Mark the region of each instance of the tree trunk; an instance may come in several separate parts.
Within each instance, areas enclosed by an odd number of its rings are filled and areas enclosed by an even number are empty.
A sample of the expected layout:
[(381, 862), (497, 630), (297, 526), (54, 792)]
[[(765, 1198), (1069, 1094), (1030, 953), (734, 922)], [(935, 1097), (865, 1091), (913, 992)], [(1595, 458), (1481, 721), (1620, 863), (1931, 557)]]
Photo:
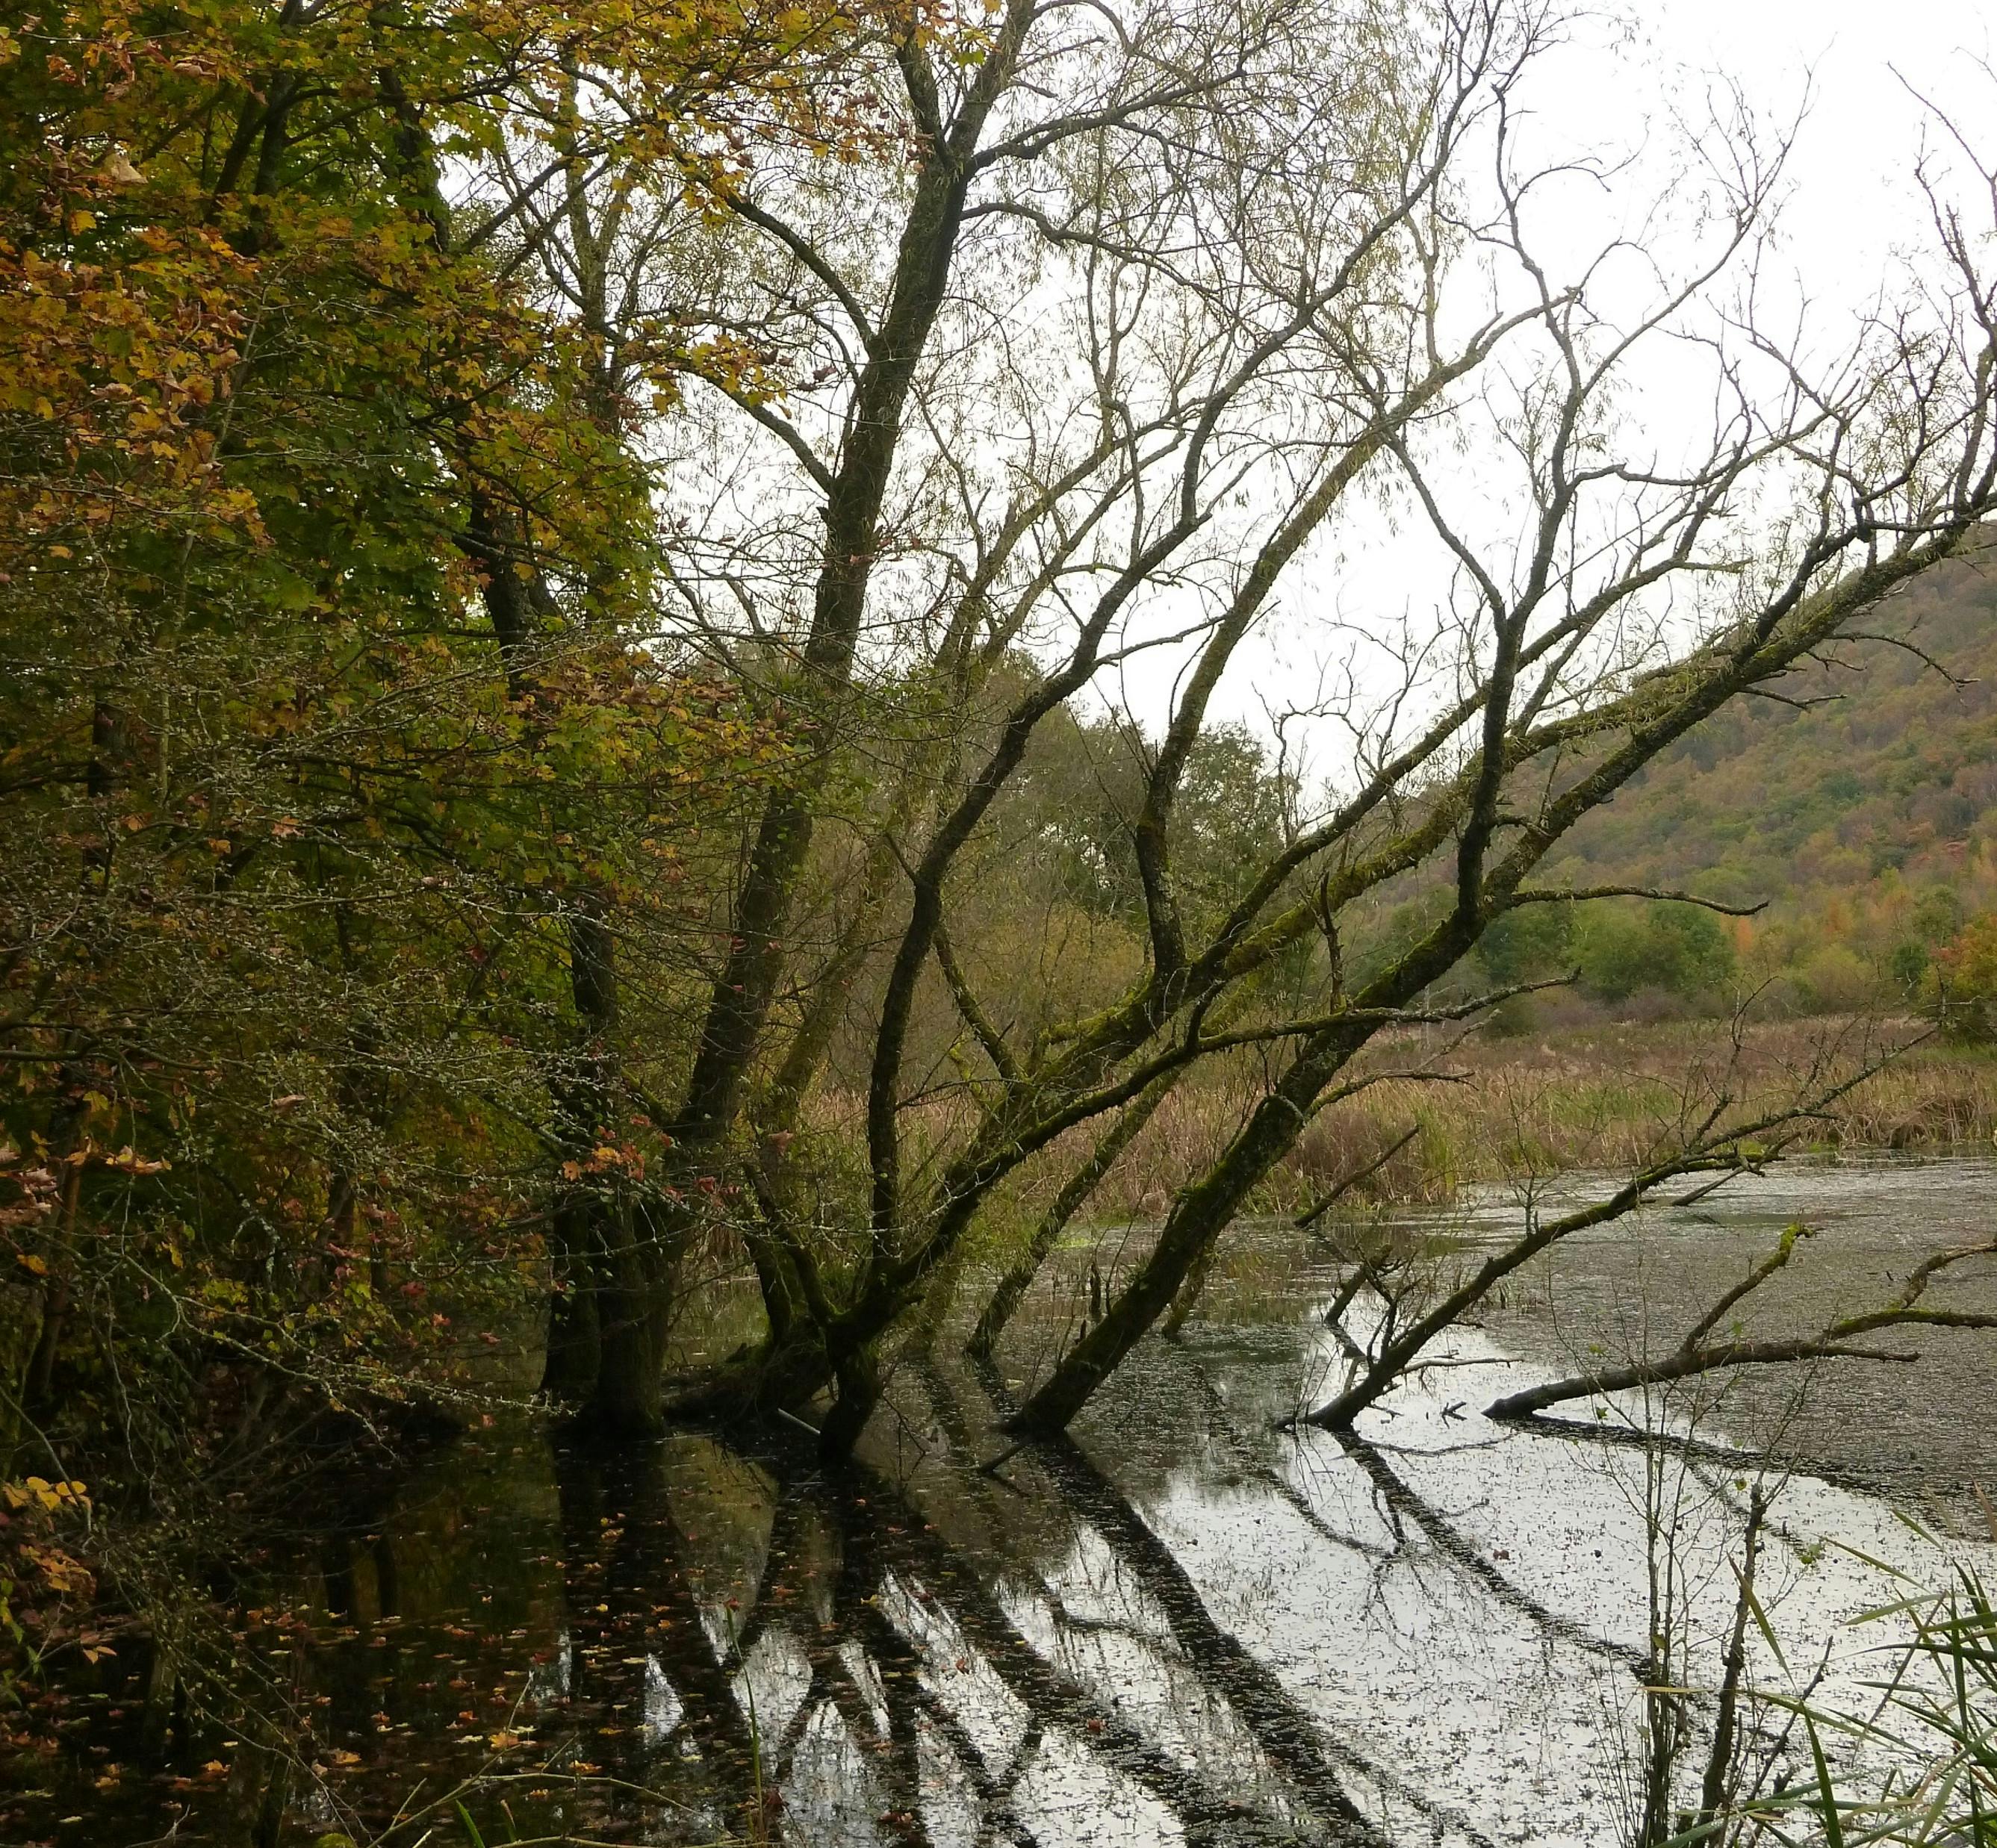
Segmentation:
[(946, 1258), (933, 1272), (921, 1303), (915, 1314), (909, 1339), (910, 1350), (926, 1354), (933, 1350), (958, 1297), (969, 1259), (970, 1246), (968, 1240), (960, 1239)]
[(656, 1436), (664, 1429), (664, 1348), (671, 1317), (672, 1280), (678, 1239), (647, 1201), (605, 1200), (598, 1216), (598, 1226), (608, 1236), (592, 1253), (597, 1365), (595, 1378), (574, 1420), (578, 1433), (594, 1439), (610, 1440)]
[(971, 1337), (967, 1350), (974, 1358), (989, 1358), (1004, 1329), (1067, 1224), (1091, 1196), (1153, 1114), (1176, 1081), (1176, 1073), (1161, 1077), (1134, 1098), (1096, 1144), (1088, 1160), (1069, 1179), (1037, 1226), (1027, 1247), (1002, 1278), (988, 1302)]
[(547, 1306), (546, 1353), (540, 1391), (546, 1398), (567, 1405), (581, 1405), (593, 1391), (599, 1370), (600, 1351), (596, 1271), (592, 1249), (591, 1202), (577, 1195), (559, 1203), (553, 1213), (551, 1284)]
[[(605, 1441), (656, 1435), (664, 1429), (664, 1351), (684, 1218), (609, 1174), (596, 1173), (566, 1188), (554, 1210), (555, 1289), (550, 1294), (543, 1391), (576, 1408), (574, 1422), (578, 1434)], [(600, 1139), (610, 1136), (623, 1091), (617, 1046), (619, 988), (616, 947), (600, 894), (583, 893), (567, 915), (571, 994), (581, 1038), (568, 1079), (557, 1088), (564, 1145), (573, 1164), (589, 1164)]]
[(1132, 1281), (1094, 1329), (1072, 1348), (1009, 1423), (1015, 1431), (1047, 1433), (1063, 1430), (1129, 1351), (1170, 1305), (1195, 1264), (1230, 1222), (1251, 1190), (1294, 1143), (1312, 1105), (1332, 1075), (1350, 1057), (1356, 1043), (1353, 1028), (1342, 1027), (1319, 1033), (1256, 1110), (1221, 1157), (1199, 1181), (1181, 1192), (1152, 1252)]
[(1821, 1337), (1731, 1343), (1714, 1347), (1678, 1350), (1657, 1362), (1638, 1363), (1555, 1381), (1502, 1397), (1486, 1408), (1485, 1416), (1498, 1421), (1519, 1420), (1573, 1399), (1675, 1381), (1709, 1372), (1748, 1366), (1792, 1364), (1813, 1359), (1850, 1358), (1911, 1364), (1919, 1360), (1916, 1353), (1858, 1347)]

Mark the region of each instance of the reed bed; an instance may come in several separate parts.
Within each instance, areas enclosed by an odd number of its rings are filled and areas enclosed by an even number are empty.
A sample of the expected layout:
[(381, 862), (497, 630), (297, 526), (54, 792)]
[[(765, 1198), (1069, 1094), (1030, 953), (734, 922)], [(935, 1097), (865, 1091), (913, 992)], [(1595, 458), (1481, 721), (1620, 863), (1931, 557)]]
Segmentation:
[[(1370, 1056), (1380, 1073), (1422, 1067), (1447, 1076), (1387, 1077), (1317, 1115), (1254, 1203), (1261, 1212), (1298, 1212), (1413, 1135), (1349, 1195), (1354, 1206), (1443, 1205), (1463, 1186), (1536, 1174), (1630, 1168), (1668, 1146), (1724, 1091), (1744, 1115), (1779, 1107), (1876, 1057), (1881, 1037), (1875, 1022), (1790, 1021), (1750, 1028), (1737, 1047), (1726, 1022), (1610, 1025), (1527, 1039), (1480, 1037), (1444, 1049), (1410, 1039), (1379, 1047)], [(1937, 1151), (1989, 1143), (1997, 1134), (1997, 1056), (1927, 1041), (1902, 1053), (1840, 1101), (1833, 1115), (1804, 1126), (1804, 1143), (1826, 1149)], [(1153, 1217), (1164, 1212), (1174, 1191), (1226, 1146), (1260, 1095), (1258, 1074), (1238, 1071), (1187, 1087), (1168, 1100), (1096, 1195), (1092, 1218)], [(1909, 1026), (1885, 1043), (1911, 1038), (1918, 1029)]]
[[(1723, 1091), (1742, 1113), (1778, 1107), (1864, 1065), (1885, 1046), (1915, 1038), (1919, 1025), (1827, 1019), (1752, 1026), (1737, 1044), (1726, 1021), (1602, 1025), (1526, 1036), (1481, 1036), (1432, 1043), (1412, 1033), (1370, 1048), (1368, 1087), (1319, 1113), (1249, 1205), (1254, 1213), (1297, 1214), (1360, 1171), (1381, 1164), (1341, 1201), (1341, 1210), (1446, 1205), (1461, 1187), (1536, 1174), (1629, 1169), (1664, 1148)], [(1826, 1149), (1939, 1151), (1990, 1143), (1997, 1134), (1997, 1053), (1929, 1040), (1910, 1047), (1840, 1101), (1834, 1115), (1804, 1126), (1804, 1145)], [(1247, 1062), (1203, 1073), (1169, 1097), (1118, 1162), (1079, 1218), (1078, 1226), (1161, 1218), (1177, 1190), (1221, 1153), (1263, 1095), (1267, 1074)], [(1043, 1208), (1102, 1126), (1073, 1130), (1026, 1167), (984, 1212), (974, 1245), (1007, 1248)], [(827, 1226), (844, 1216), (833, 1196), (864, 1184), (862, 1099), (840, 1091), (819, 1098), (811, 1133), (828, 1188)], [(904, 1157), (912, 1174), (957, 1142), (967, 1102), (941, 1097), (911, 1114)]]

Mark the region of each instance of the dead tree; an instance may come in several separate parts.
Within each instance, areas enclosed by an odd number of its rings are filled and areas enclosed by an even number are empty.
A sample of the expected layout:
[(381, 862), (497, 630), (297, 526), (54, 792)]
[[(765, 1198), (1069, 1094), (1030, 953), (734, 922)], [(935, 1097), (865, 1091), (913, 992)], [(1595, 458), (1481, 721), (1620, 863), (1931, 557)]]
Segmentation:
[(1731, 1312), (1787, 1266), (1799, 1242), (1814, 1229), (1799, 1223), (1786, 1229), (1775, 1250), (1714, 1303), (1692, 1326), (1675, 1350), (1665, 1356), (1560, 1379), (1502, 1397), (1486, 1408), (1487, 1416), (1500, 1420), (1520, 1420), (1576, 1399), (1657, 1385), (1717, 1371), (1830, 1359), (1857, 1359), (1909, 1364), (1919, 1360), (1918, 1353), (1864, 1345), (1863, 1337), (1884, 1329), (1906, 1326), (1985, 1330), (1997, 1327), (1997, 1314), (1923, 1307), (1920, 1300), (1937, 1274), (1969, 1259), (1997, 1255), (1997, 1241), (1931, 1254), (1915, 1267), (1892, 1301), (1879, 1308), (1837, 1318), (1810, 1336), (1771, 1339), (1710, 1339)]

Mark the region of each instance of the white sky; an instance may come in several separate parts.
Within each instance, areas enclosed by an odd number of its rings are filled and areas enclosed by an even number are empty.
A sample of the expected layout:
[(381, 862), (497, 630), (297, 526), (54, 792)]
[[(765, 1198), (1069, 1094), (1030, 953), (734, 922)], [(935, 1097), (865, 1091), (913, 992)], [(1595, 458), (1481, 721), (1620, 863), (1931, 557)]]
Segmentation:
[[(1647, 43), (1622, 60), (1629, 102), (1654, 111), (1669, 84), (1694, 88), (1702, 72), (1717, 72), (1740, 81), (1750, 100), (1773, 117), (1789, 116), (1807, 95), (1811, 105), (1795, 149), (1788, 220), (1795, 259), (1808, 279), (1827, 294), (1864, 286), (1904, 228), (1912, 164), (1931, 127), (1908, 86), (1961, 112), (1975, 143), (1990, 147), (1997, 99), (1978, 63), (1997, 56), (1997, 0), (1661, 0), (1641, 30)], [(1626, 105), (1612, 91), (1606, 97), (1612, 112)]]
[[(1655, 195), (1670, 147), (1683, 141), (1673, 117), (1704, 118), (1707, 97), (1732, 82), (1772, 129), (1795, 128), (1775, 273), (1806, 308), (1813, 330), (1834, 343), (1877, 297), (1900, 249), (1930, 245), (1933, 236), (1913, 176), (1924, 150), (1944, 165), (1961, 160), (1916, 91), (1950, 112), (1985, 162), (1997, 162), (1997, 3), (1995, 0), (1653, 0), (1630, 29), (1605, 19), (1547, 68), (1535, 95), (1540, 147), (1657, 151), (1654, 160), (1640, 155), (1599, 205), (1610, 219)], [(1344, 557), (1330, 571), (1309, 567), (1292, 582), (1267, 631), (1242, 651), (1217, 703), (1224, 714), (1264, 732), (1264, 711), (1310, 697), (1327, 593), (1348, 617), (1391, 619), (1429, 595), (1403, 527), (1399, 543), (1374, 549), (1349, 530)], [(1167, 708), (1173, 663), (1153, 657), (1100, 691), (1155, 726)], [(1576, 253), (1595, 248), (1605, 219), (1576, 226)], [(1320, 771), (1331, 769), (1315, 741), (1309, 748)], [(1988, 201), (1968, 215), (1988, 222)]]

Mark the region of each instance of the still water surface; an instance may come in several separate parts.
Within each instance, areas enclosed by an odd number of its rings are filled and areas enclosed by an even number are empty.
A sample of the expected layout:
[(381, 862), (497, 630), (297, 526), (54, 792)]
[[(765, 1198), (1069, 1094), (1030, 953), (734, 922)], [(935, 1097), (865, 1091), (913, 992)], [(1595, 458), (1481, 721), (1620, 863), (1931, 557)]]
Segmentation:
[[(564, 1452), (535, 1426), (497, 1425), (452, 1446), (343, 1531), (271, 1561), (270, 1608), (294, 1596), (307, 1620), (250, 1622), (242, 1650), (265, 1693), (309, 1722), (322, 1784), (293, 1786), (295, 1840), (333, 1829), (404, 1843), (527, 1841), (683, 1843), (763, 1839), (818, 1848), (901, 1844), (1613, 1843), (1624, 1829), (1647, 1652), (1647, 1508), (1676, 1524), (1690, 1633), (1702, 1643), (1725, 1629), (1745, 1467), (1697, 1450), (1647, 1470), (1641, 1449), (1600, 1439), (1630, 1408), (1580, 1407), (1575, 1435), (1513, 1431), (1483, 1421), (1478, 1406), (1594, 1350), (1667, 1341), (1799, 1217), (1820, 1227), (1766, 1319), (1794, 1326), (1879, 1290), (1929, 1248), (1987, 1237), (1997, 1166), (1963, 1161), (1802, 1167), (1571, 1244), (1347, 1439), (1271, 1429), (1343, 1364), (1317, 1316), (1332, 1273), (1283, 1239), (1253, 1238), (1178, 1344), (1147, 1343), (1064, 1445), (998, 1457), (998, 1408), (1061, 1336), (1092, 1253), (1072, 1253), (998, 1373), (982, 1377), (947, 1356), (903, 1368), (861, 1467), (827, 1474), (804, 1445), (745, 1450), (690, 1435), (612, 1464)], [(1868, 1641), (1848, 1620), (1893, 1595), (1891, 1580), (1844, 1546), (1936, 1583), (1991, 1546), (1938, 1534), (1997, 1474), (1992, 1336), (1937, 1341), (1919, 1367), (1847, 1364), (1819, 1372), (1801, 1409), (1789, 1375), (1664, 1412), (1711, 1441), (1776, 1442), (1792, 1464), (1766, 1563), (1764, 1601), (1799, 1674), (1830, 1653), (1818, 1698), (1858, 1703)], [(160, 1739), (144, 1741), (143, 1664), (129, 1661), (96, 1693), (73, 1761), (0, 1829), (6, 1839), (95, 1846), (228, 1839), (226, 1732), (184, 1698)], [(1495, 1195), (1406, 1229), (1476, 1242), (1516, 1224), (1516, 1202)], [(1991, 1298), (1989, 1282), (1963, 1277), (1947, 1302)], [(1754, 1676), (1780, 1685), (1783, 1669), (1758, 1645)]]

